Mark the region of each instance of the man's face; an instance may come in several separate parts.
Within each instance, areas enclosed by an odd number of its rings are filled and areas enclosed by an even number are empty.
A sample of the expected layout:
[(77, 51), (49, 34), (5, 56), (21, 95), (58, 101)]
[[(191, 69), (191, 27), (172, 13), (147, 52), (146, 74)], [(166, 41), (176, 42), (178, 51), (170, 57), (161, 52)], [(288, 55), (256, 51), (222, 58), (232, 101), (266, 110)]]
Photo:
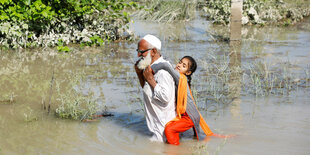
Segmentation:
[(138, 51), (138, 57), (140, 57), (140, 60), (138, 64), (138, 68), (142, 70), (143, 69), (144, 69), (149, 65), (151, 64), (152, 60), (151, 53), (152, 51), (153, 50), (148, 48), (148, 44), (145, 40), (141, 40), (138, 45), (137, 53)]
[(141, 56), (141, 60), (139, 61), (138, 65), (137, 65), (139, 69), (143, 70), (144, 69), (151, 64), (152, 60), (151, 56), (151, 52), (150, 51), (146, 52), (148, 53), (147, 56), (143, 57), (144, 56)]

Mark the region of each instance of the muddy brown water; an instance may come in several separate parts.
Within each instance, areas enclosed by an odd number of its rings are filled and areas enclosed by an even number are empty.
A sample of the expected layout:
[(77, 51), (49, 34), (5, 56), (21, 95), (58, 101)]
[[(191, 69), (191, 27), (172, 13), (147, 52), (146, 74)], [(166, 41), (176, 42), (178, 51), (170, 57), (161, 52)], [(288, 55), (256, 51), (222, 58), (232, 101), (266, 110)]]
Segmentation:
[[(181, 145), (177, 147), (159, 143), (153, 143), (148, 140), (150, 136), (145, 122), (143, 110), (143, 99), (133, 67), (136, 56), (136, 43), (122, 43), (94, 48), (85, 48), (73, 47), (75, 52), (67, 54), (59, 54), (53, 49), (34, 49), (29, 51), (1, 52), (0, 71), (1, 78), (0, 129), (0, 154), (309, 154), (310, 136), (310, 94), (309, 87), (296, 89), (287, 95), (272, 95), (265, 97), (256, 96), (243, 91), (229, 104), (216, 103), (205, 98), (203, 77), (207, 74), (202, 65), (208, 63), (210, 56), (219, 57), (229, 53), (229, 44), (225, 42), (214, 42), (210, 36), (210, 32), (225, 32), (228, 28), (217, 26), (212, 26), (207, 22), (198, 19), (188, 23), (161, 24), (137, 21), (132, 24), (132, 29), (137, 35), (142, 36), (149, 33), (159, 36), (163, 44), (162, 54), (174, 65), (183, 55), (190, 55), (198, 60), (198, 69), (193, 78), (193, 85), (197, 90), (199, 98), (197, 100), (202, 114), (211, 128), (216, 133), (238, 135), (233, 138), (224, 139), (211, 137), (198, 141), (191, 139), (191, 133), (182, 134)], [(241, 52), (241, 65), (255, 61), (264, 61), (276, 65), (289, 61), (296, 77), (305, 75), (304, 71), (309, 71), (310, 53), (310, 21), (309, 19), (295, 26), (282, 28), (273, 27), (259, 28), (251, 28), (243, 27), (242, 32), (243, 36)], [(93, 92), (98, 104), (105, 105), (107, 111), (113, 114), (113, 117), (102, 118), (95, 122), (84, 122), (62, 119), (54, 115), (57, 100), (52, 97), (52, 111), (48, 116), (43, 107), (43, 101), (47, 105), (50, 95), (49, 87), (53, 70), (55, 71), (55, 78), (59, 80), (65, 79), (66, 73), (71, 72), (75, 74), (83, 72), (88, 75), (86, 80), (79, 86), (84, 94)]]

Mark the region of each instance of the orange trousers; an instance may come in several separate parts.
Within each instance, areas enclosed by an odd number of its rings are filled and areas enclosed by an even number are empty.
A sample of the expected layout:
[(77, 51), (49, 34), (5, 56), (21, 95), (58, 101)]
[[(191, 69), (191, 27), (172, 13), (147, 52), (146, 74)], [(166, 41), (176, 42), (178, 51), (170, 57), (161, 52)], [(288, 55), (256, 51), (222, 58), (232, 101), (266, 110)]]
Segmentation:
[(179, 142), (179, 133), (184, 132), (189, 129), (194, 127), (194, 123), (193, 122), (187, 114), (188, 113), (185, 113), (181, 115), (181, 119), (180, 119), (176, 121), (172, 121), (167, 124), (165, 128), (165, 135), (167, 139), (167, 143), (170, 144), (177, 145), (181, 144)]

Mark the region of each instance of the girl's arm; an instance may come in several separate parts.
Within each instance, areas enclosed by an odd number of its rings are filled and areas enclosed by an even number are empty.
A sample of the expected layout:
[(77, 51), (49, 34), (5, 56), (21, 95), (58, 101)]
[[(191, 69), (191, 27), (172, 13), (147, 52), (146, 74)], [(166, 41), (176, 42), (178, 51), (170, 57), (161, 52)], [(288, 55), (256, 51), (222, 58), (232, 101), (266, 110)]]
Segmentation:
[(176, 87), (178, 86), (180, 75), (180, 73), (173, 68), (169, 63), (165, 62), (160, 62), (162, 63), (155, 64), (154, 63), (151, 67), (154, 72), (155, 73), (156, 73), (160, 70), (162, 69), (167, 71), (172, 76), (175, 81)]

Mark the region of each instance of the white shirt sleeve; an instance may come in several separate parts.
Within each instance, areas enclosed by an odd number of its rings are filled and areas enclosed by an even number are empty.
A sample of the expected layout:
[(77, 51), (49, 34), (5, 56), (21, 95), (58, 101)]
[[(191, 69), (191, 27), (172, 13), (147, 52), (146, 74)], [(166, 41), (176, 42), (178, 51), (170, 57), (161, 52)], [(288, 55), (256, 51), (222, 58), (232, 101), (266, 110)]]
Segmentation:
[(164, 70), (161, 70), (157, 72), (155, 79), (157, 83), (157, 84), (154, 89), (154, 94), (153, 99), (157, 100), (162, 103), (165, 107), (169, 102), (169, 101), (173, 99), (174, 98), (173, 94), (174, 95), (173, 91), (174, 87), (174, 81), (172, 77), (168, 72)]

